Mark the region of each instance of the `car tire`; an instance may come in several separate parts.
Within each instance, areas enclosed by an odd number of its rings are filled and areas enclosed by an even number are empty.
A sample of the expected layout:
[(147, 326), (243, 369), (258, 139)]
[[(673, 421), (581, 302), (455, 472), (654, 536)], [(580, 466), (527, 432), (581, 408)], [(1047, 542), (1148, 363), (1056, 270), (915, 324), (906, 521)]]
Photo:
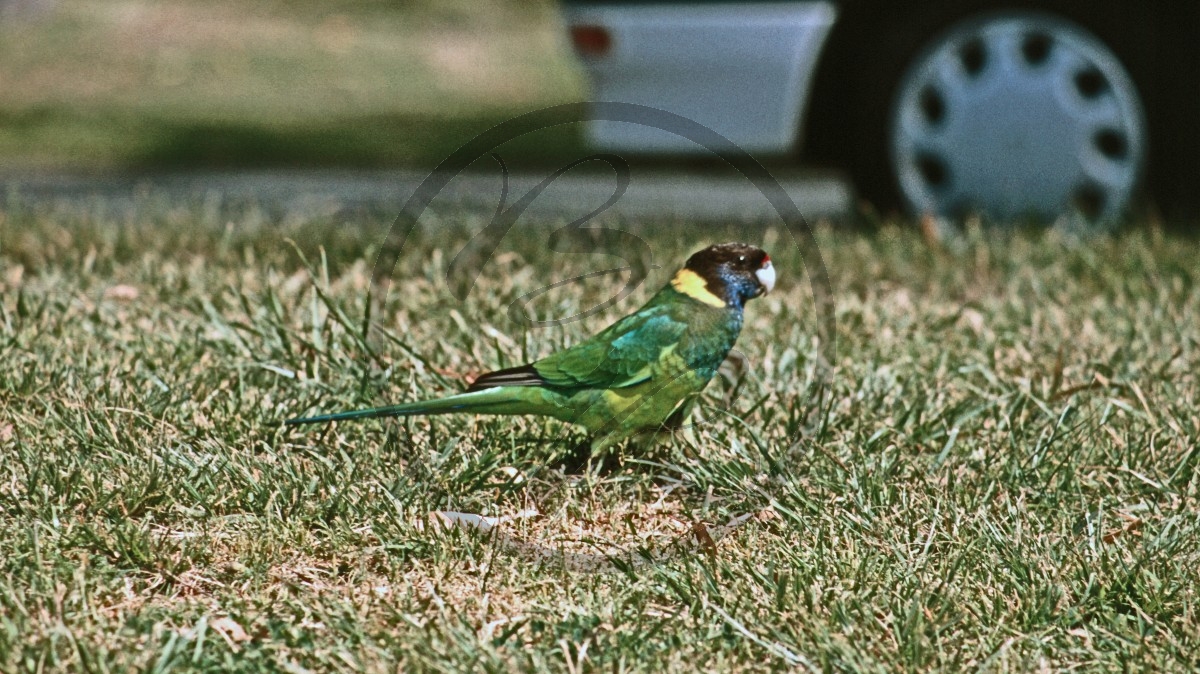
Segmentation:
[[(1153, 92), (1154, 79), (1147, 77), (1154, 54), (1128, 47), (1153, 43), (1153, 28), (1146, 20), (1138, 21), (1138, 5), (1129, 2), (1093, 3), (1046, 2), (1021, 4), (981, 2), (928, 3), (896, 9), (894, 3), (872, 4), (869, 11), (848, 12), (835, 33), (814, 96), (840, 99), (837, 113), (830, 115), (828, 101), (814, 97), (813, 120), (825, 137), (842, 139), (836, 151), (818, 141), (814, 145), (818, 158), (841, 156), (862, 196), (881, 211), (937, 212), (954, 216), (979, 210), (1006, 222), (1029, 215), (1047, 219), (1064, 209), (1076, 209), (1093, 222), (1110, 222), (1130, 205), (1144, 171), (1153, 129), (1139, 102)], [(978, 86), (921, 99), (932, 64), (945, 66), (948, 52), (974, 40), (975, 53), (962, 58), (979, 59), (979, 48), (995, 62), (1045, 84), (1048, 78), (1059, 78), (1050, 95), (1074, 99), (1067, 105), (1050, 106), (1050, 129), (1067, 125), (1076, 142), (1056, 144), (1075, 154), (1067, 162), (1027, 133), (1009, 149), (997, 143), (1013, 139), (1001, 132), (979, 140), (980, 123), (962, 125), (952, 131), (975, 154), (961, 162), (957, 156), (925, 152), (920, 144), (935, 135), (924, 130), (903, 139), (904, 122), (923, 115), (926, 123), (951, 116), (950, 104), (961, 108), (959, 117), (991, 117), (996, 90), (1012, 83), (984, 77), (988, 64), (961, 63), (962, 68), (974, 68)], [(919, 182), (949, 184), (955, 171), (974, 172), (974, 183), (938, 197), (915, 187)], [(981, 179), (1002, 169), (1012, 172), (1004, 189), (976, 195)], [(1003, 63), (992, 52), (1000, 44), (1020, 50)], [(1116, 113), (1102, 120), (1090, 119), (1100, 108)], [(990, 156), (1005, 159), (1002, 166), (987, 165)], [(1009, 114), (1004, 123), (1017, 125), (1021, 115)], [(1070, 68), (1072, 61), (1084, 75), (1079, 82)], [(992, 86), (992, 100), (977, 93)], [(1074, 163), (1076, 175), (1062, 175)], [(1037, 199), (1027, 199), (1027, 193), (1041, 191)], [(1033, 169), (1020, 174), (1024, 162)]]

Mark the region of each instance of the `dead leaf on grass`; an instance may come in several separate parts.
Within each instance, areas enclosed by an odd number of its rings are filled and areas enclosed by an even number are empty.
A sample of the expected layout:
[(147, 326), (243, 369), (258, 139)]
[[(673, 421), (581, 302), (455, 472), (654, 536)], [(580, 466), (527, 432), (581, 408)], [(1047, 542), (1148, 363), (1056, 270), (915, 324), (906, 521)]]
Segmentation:
[(703, 522), (698, 521), (692, 524), (692, 531), (697, 540), (699, 547), (704, 553), (711, 557), (715, 557), (717, 550), (716, 544), (710, 535), (706, 526)]
[(229, 616), (224, 616), (214, 620), (209, 623), (210, 627), (218, 632), (229, 644), (234, 651), (238, 650), (234, 644), (248, 641), (250, 637), (242, 626)]
[(109, 299), (123, 301), (129, 301), (137, 299), (140, 293), (136, 287), (125, 284), (119, 284), (110, 287), (104, 291), (104, 295), (105, 299)]

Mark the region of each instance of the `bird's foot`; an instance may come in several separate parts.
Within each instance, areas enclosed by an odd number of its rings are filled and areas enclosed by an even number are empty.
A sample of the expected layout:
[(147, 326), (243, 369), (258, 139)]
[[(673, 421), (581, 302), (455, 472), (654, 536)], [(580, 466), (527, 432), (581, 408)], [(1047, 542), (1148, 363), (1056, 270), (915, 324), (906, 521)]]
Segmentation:
[(556, 469), (562, 469), (566, 475), (579, 475), (594, 470), (601, 475), (606, 475), (613, 472), (621, 467), (622, 463), (618, 452), (608, 451), (594, 452), (592, 440), (588, 439), (580, 443), (561, 456), (551, 466)]

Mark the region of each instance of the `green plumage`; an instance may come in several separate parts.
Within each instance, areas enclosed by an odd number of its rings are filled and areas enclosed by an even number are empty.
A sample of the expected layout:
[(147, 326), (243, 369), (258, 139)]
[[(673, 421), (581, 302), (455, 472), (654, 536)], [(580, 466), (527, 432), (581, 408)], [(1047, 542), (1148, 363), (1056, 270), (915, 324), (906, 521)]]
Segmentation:
[[(699, 288), (680, 286), (677, 280), (663, 288), (635, 313), (625, 317), (589, 339), (526, 366), (481, 375), (466, 392), (439, 399), (291, 420), (288, 425), (366, 418), (461, 413), (547, 416), (584, 427), (592, 438), (592, 451), (600, 451), (636, 434), (659, 431), (668, 421), (682, 421), (696, 396), (707, 385), (738, 338), (742, 326), (744, 301), (766, 291), (756, 279), (737, 268), (712, 271)], [(760, 250), (738, 244), (722, 244), (742, 254), (742, 263), (769, 267), (769, 259)], [(701, 255), (722, 247), (716, 245), (689, 258), (689, 270)], [(746, 251), (757, 251), (759, 258), (745, 263)]]

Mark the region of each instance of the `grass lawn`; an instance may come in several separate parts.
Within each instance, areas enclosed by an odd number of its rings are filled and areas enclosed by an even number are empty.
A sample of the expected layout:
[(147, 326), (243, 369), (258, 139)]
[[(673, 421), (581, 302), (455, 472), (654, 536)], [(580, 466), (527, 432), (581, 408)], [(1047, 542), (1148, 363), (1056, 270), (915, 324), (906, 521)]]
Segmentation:
[[(0, 170), (142, 168), (181, 166), (352, 166), (433, 165), (470, 137), (519, 112), (582, 98), (583, 84), (567, 45), (557, 6), (549, 2), (513, 2), (338, 0), (331, 2), (264, 0), (27, 0), (45, 10), (5, 14), (0, 37)], [(579, 129), (565, 128), (517, 149), (533, 159), (579, 148)]]
[[(611, 266), (611, 257), (548, 253), (545, 234), (560, 223), (518, 224), (461, 302), (444, 279), (448, 263), (482, 221), (450, 212), (406, 241), (387, 298), (366, 299), (387, 216), (274, 222), (253, 204), (173, 203), (151, 192), (120, 213), (97, 201), (68, 204), (9, 202), (0, 220), (0, 671), (219, 671), (598, 670), (1061, 671), (1194, 670), (1200, 663), (1200, 455), (1200, 242), (1144, 226), (1079, 245), (1054, 234), (968, 231), (955, 246), (932, 247), (911, 227), (885, 225), (872, 235), (822, 227), (817, 235), (834, 287), (837, 340), (824, 413), (814, 410), (820, 376), (812, 297), (792, 244), (775, 229), (759, 235), (781, 271), (777, 292), (750, 305), (740, 347), (746, 374), (713, 383), (695, 428), (603, 475), (568, 476), (544, 467), (572, 433), (555, 421), (448, 416), (285, 431), (277, 421), (303, 413), (432, 396), (456, 390), (475, 373), (537, 357), (598, 329), (648, 297), (691, 249), (737, 235), (677, 222), (622, 223), (643, 235), (661, 269), (613, 310), (553, 328), (522, 331), (508, 316), (513, 299), (553, 281)], [(541, 317), (567, 316), (613, 295), (621, 281), (601, 276), (542, 295), (532, 306)], [(489, 533), (439, 524), (438, 510), (507, 518)]]

